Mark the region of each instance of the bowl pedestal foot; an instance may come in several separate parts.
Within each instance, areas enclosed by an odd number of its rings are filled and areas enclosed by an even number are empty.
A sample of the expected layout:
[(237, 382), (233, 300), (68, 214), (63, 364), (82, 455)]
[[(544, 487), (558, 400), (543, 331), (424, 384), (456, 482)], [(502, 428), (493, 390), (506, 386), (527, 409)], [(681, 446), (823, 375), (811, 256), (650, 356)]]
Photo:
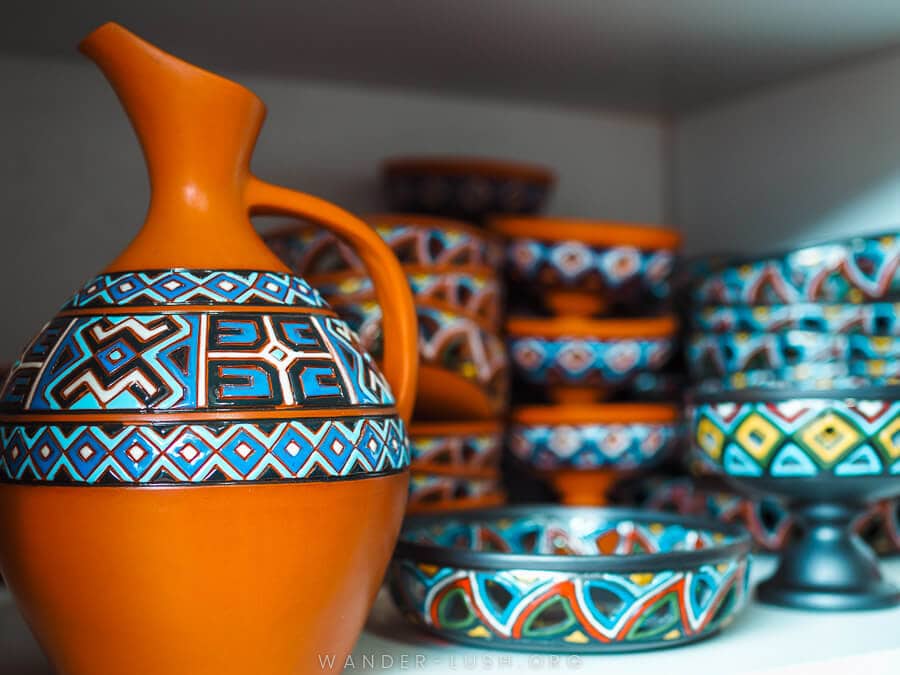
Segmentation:
[(570, 506), (604, 506), (610, 503), (608, 494), (612, 486), (622, 474), (612, 469), (561, 469), (548, 473), (547, 477), (559, 497), (562, 504)]
[(804, 503), (794, 505), (792, 511), (800, 525), (798, 538), (785, 549), (779, 567), (773, 576), (758, 587), (757, 596), (760, 602), (801, 609), (842, 611), (885, 608), (900, 605), (900, 589), (882, 578), (876, 554), (853, 532), (853, 520), (865, 507), (836, 503)]

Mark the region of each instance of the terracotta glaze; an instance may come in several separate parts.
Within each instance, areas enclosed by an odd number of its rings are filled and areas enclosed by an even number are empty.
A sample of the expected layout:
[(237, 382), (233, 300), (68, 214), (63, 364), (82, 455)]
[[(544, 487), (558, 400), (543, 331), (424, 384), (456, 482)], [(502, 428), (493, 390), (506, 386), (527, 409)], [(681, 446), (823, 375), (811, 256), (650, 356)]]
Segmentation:
[[(152, 194), (146, 221), (132, 244), (101, 273), (86, 283), (25, 349), (0, 393), (0, 563), (17, 603), (57, 672), (66, 675), (289, 675), (324, 672), (318, 657), (331, 654), (340, 665), (357, 638), (381, 580), (399, 530), (407, 494), (409, 455), (405, 426), (413, 406), (417, 376), (416, 324), (412, 297), (399, 264), (376, 232), (352, 215), (322, 200), (266, 183), (249, 173), (251, 155), (265, 112), (262, 102), (245, 88), (164, 53), (114, 23), (91, 33), (80, 47), (106, 74), (131, 119), (148, 162)], [(383, 375), (351, 330), (305, 281), (292, 275), (255, 232), (248, 217), (256, 213), (291, 215), (325, 227), (356, 249), (384, 307)]]

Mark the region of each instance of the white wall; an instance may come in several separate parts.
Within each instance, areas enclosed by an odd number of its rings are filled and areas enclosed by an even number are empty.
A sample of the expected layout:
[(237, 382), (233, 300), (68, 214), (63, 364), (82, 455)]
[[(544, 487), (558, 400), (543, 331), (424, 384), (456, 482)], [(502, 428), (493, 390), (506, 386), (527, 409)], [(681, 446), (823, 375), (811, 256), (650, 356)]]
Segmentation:
[[(554, 213), (656, 222), (663, 218), (663, 131), (655, 119), (599, 113), (590, 114), (547, 108), (462, 100), (298, 82), (237, 78), (255, 90), (269, 105), (269, 118), (261, 137), (253, 168), (260, 176), (331, 199), (348, 208), (363, 211), (381, 208), (374, 176), (379, 160), (397, 153), (466, 153), (535, 161), (556, 168), (560, 182), (551, 209)], [(98, 71), (90, 64), (0, 58), (0, 80), (3, 84), (3, 118), (0, 131), (3, 232), (0, 247), (0, 284), (8, 290), (0, 298), (4, 326), (0, 334), (0, 361), (12, 359), (24, 343), (81, 282), (103, 267), (132, 237), (142, 220), (149, 193), (139, 148), (114, 95)]]
[(778, 249), (800, 242), (897, 229), (900, 222), (900, 55), (894, 55), (791, 83), (679, 120), (674, 129), (672, 165), (675, 220), (686, 230), (688, 251), (701, 252), (728, 250), (746, 252)]

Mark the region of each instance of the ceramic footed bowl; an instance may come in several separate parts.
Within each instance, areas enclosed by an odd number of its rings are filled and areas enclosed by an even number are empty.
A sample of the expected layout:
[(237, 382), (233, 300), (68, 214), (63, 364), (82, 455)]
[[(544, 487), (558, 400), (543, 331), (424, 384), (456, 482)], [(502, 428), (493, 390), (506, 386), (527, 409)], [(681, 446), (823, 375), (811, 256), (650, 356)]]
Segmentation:
[(860, 362), (877, 361), (895, 362), (900, 356), (900, 337), (880, 336), (871, 336), (859, 334), (827, 334), (792, 330), (778, 333), (695, 334), (689, 338), (686, 351), (690, 371), (695, 378), (699, 379), (756, 370), (775, 370), (803, 365), (836, 364), (856, 364)]
[(591, 316), (616, 311), (621, 314), (647, 313), (649, 306), (664, 304), (668, 300), (677, 251), (680, 245), (680, 235), (672, 230), (620, 223), (580, 221), (552, 218), (493, 218), (491, 229), (507, 238), (507, 273), (511, 281), (529, 289), (537, 289), (538, 299), (551, 314)]
[(512, 455), (528, 468), (547, 479), (559, 494), (563, 503), (571, 505), (601, 505), (606, 503), (608, 490), (615, 480), (627, 474), (646, 469), (659, 463), (678, 445), (681, 435), (677, 406), (663, 404), (610, 403), (595, 405), (530, 406), (513, 408), (508, 431), (508, 446)]
[[(461, 221), (418, 214), (377, 214), (364, 218), (390, 247), (401, 264), (422, 269), (445, 270), (453, 268), (488, 268), (499, 271), (503, 261), (504, 252), (502, 243), (490, 233)], [(358, 275), (365, 275), (365, 270), (361, 260), (351, 248), (328, 231), (306, 225), (296, 225), (267, 233), (264, 238), (266, 242), (294, 273), (305, 278), (315, 275), (337, 272), (354, 272)]]
[[(483, 420), (495, 418), (505, 409), (509, 394), (509, 368), (505, 346), (500, 339), (469, 318), (419, 301), (416, 307), (418, 321), (420, 362), (415, 414), (417, 420)], [(354, 303), (333, 302), (333, 306), (359, 335), (362, 344), (377, 357), (382, 353), (381, 322), (381, 308), (373, 301)]]
[(456, 422), (414, 423), (409, 430), (412, 462), (411, 466), (414, 470), (446, 475), (481, 477), (496, 475), (499, 469), (503, 439), (502, 424), (494, 421), (480, 422)]
[(506, 324), (510, 358), (516, 376), (527, 382), (546, 387), (554, 400), (561, 402), (585, 402), (606, 398), (614, 391), (628, 386), (639, 374), (661, 370), (673, 353), (678, 323), (671, 317), (648, 319), (610, 319), (588, 320), (576, 317), (542, 318), (509, 317)]
[(614, 653), (676, 646), (709, 637), (731, 623), (745, 606), (748, 594), (750, 538), (742, 530), (710, 521), (636, 510), (559, 507), (541, 505), (472, 511), (451, 516), (408, 518), (388, 576), (391, 594), (399, 609), (411, 622), (442, 639), (493, 649), (580, 653)]
[(699, 463), (705, 468), (723, 476), (738, 489), (783, 498), (800, 524), (800, 536), (785, 549), (781, 564), (774, 577), (759, 587), (760, 599), (770, 603), (815, 609), (865, 609), (900, 604), (900, 591), (883, 580), (862, 542), (853, 533), (853, 523), (865, 510), (864, 505), (900, 495), (900, 387), (887, 387), (841, 391), (746, 390), (716, 394), (697, 394), (689, 406), (692, 438)]
[(555, 184), (555, 176), (550, 170), (537, 166), (485, 159), (442, 157), (409, 157), (386, 160), (382, 166), (381, 175), (384, 195), (389, 208), (395, 211), (429, 214), (480, 222), (492, 214), (533, 214), (542, 210)]
[[(502, 295), (500, 280), (495, 271), (488, 268), (460, 268), (438, 271), (427, 268), (405, 267), (407, 278), (416, 299), (451, 312), (466, 316), (479, 323), (488, 331), (498, 332), (500, 325)], [(374, 290), (370, 279), (351, 273), (335, 273), (310, 277), (309, 282), (327, 298), (344, 302), (365, 302), (374, 298)]]
[(412, 471), (410, 479), (410, 488), (406, 511), (411, 514), (438, 511), (451, 511), (500, 505), (506, 501), (498, 470), (493, 470), (493, 475), (477, 477), (426, 473), (419, 471)]
[(890, 300), (900, 291), (900, 236), (894, 232), (883, 235), (867, 236), (800, 248), (787, 253), (754, 260), (730, 262), (708, 271), (695, 282), (692, 294), (695, 305), (777, 305), (810, 302), (841, 303), (857, 303)]
[(700, 333), (780, 333), (786, 331), (797, 331), (836, 334), (858, 334), (874, 336), (900, 336), (900, 304), (884, 302), (857, 304), (824, 304), (802, 302), (788, 305), (728, 306), (703, 306), (692, 313), (692, 328)]

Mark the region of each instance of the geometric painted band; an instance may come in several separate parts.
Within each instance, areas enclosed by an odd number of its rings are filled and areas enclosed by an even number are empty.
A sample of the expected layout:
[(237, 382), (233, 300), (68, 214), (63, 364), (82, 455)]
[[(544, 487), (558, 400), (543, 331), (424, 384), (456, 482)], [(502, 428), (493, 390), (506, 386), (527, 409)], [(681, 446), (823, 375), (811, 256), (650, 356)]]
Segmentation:
[(409, 465), (409, 448), (403, 424), (396, 415), (371, 415), (355, 417), (182, 422), (114, 423), (48, 423), (0, 424), (0, 481), (70, 485), (139, 485), (262, 483), (364, 478), (401, 471)]

